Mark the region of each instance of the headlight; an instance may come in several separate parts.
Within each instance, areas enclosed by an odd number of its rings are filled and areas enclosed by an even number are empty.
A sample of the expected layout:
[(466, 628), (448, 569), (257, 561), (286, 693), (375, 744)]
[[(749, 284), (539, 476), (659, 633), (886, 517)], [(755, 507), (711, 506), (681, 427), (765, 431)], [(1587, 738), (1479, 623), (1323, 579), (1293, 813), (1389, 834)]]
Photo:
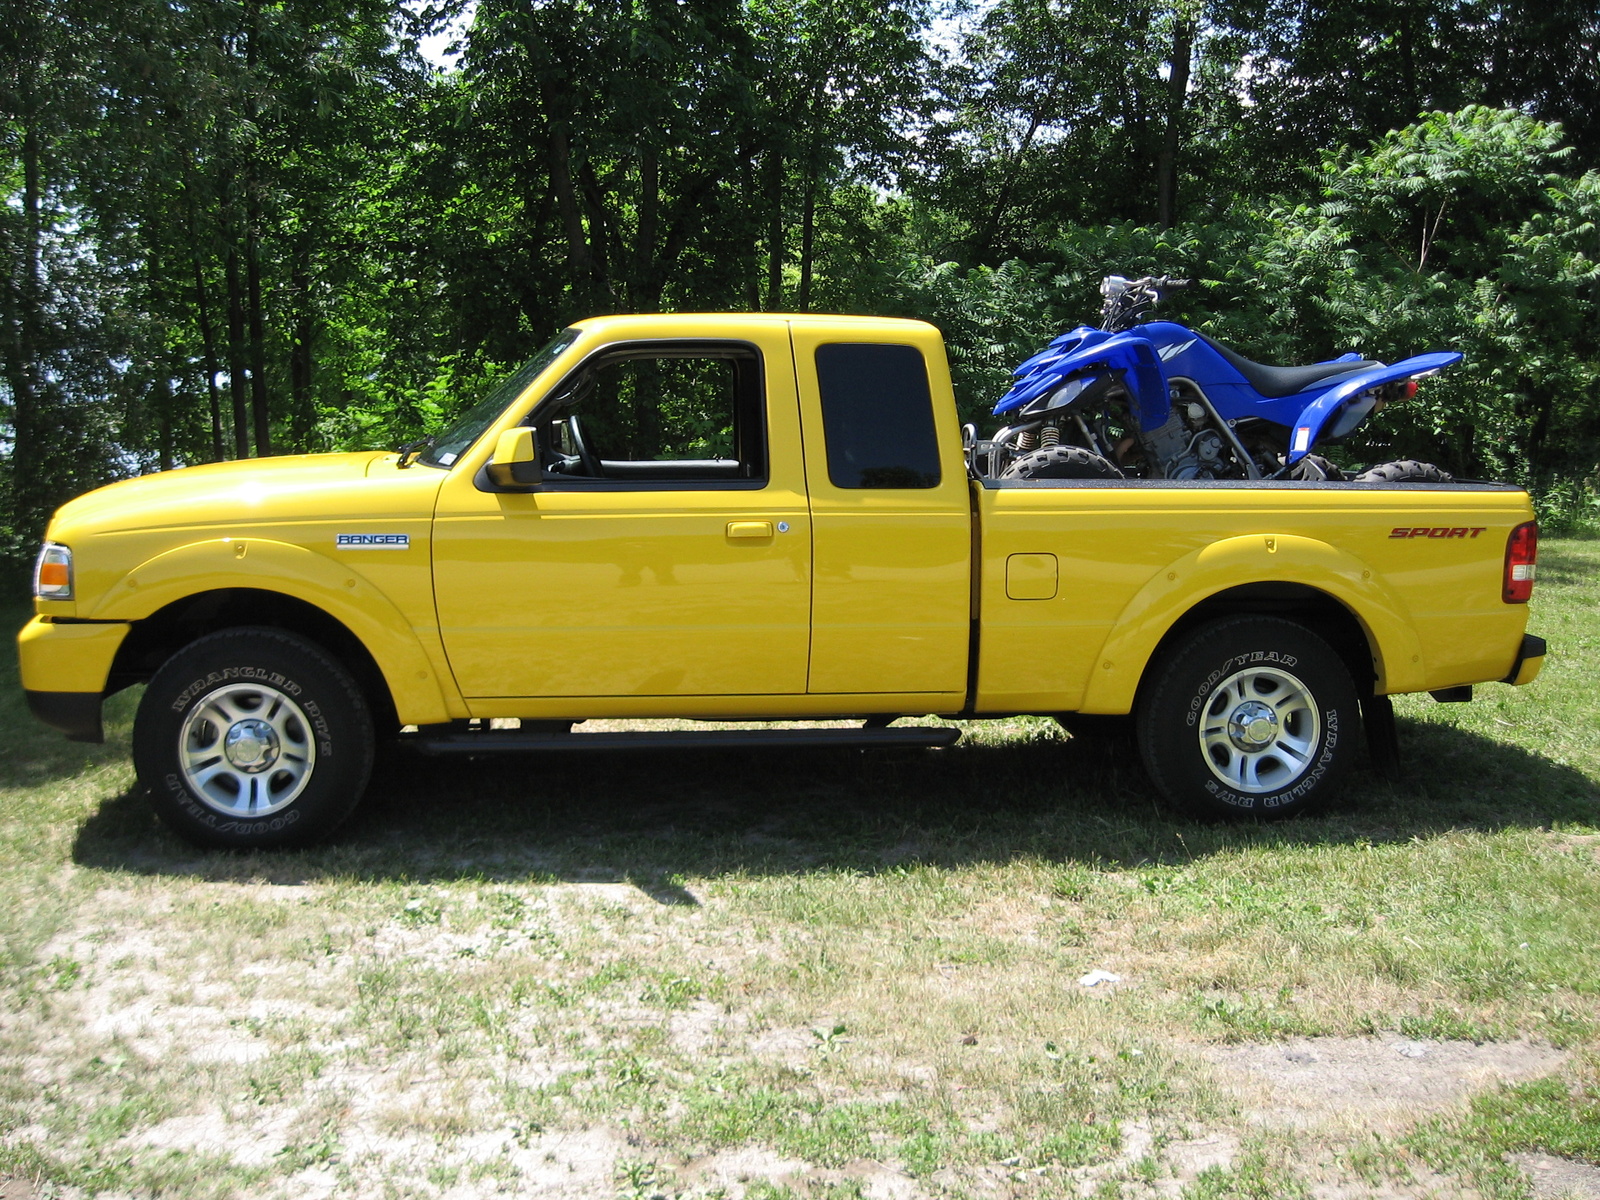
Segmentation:
[(1025, 406), (1023, 410), (1024, 415), (1032, 415), (1067, 406), (1081, 394), (1097, 377), (1092, 375), (1071, 378), (1064, 384)]
[(36, 562), (33, 589), (35, 597), (44, 600), (71, 600), (73, 596), (72, 552), (68, 547), (53, 543), (45, 543), (42, 547)]

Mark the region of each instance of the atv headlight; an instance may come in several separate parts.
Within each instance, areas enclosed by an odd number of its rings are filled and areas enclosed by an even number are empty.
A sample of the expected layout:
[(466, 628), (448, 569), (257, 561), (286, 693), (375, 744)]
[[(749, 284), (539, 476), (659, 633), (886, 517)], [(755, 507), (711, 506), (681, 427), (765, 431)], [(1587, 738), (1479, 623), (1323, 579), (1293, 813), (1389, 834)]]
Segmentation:
[(1080, 376), (1070, 379), (1061, 386), (1024, 406), (1023, 415), (1034, 415), (1044, 412), (1065, 407), (1077, 399), (1095, 378), (1095, 376)]
[(72, 600), (73, 594), (72, 551), (66, 546), (47, 542), (42, 547), (36, 561), (33, 585), (33, 591), (36, 598), (44, 600)]

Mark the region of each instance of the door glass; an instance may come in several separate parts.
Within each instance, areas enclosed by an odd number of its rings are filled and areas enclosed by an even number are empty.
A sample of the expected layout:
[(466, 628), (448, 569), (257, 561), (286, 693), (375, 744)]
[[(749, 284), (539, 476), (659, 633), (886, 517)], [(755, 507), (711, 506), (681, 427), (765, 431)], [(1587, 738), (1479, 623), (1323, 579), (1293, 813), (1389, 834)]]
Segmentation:
[(534, 424), (541, 427), (540, 443), (553, 451), (545, 466), (552, 479), (646, 481), (758, 481), (766, 478), (766, 458), (762, 422), (760, 361), (752, 351), (718, 351), (707, 353), (624, 354), (587, 365), (571, 387), (560, 389), (554, 403), (541, 407)]

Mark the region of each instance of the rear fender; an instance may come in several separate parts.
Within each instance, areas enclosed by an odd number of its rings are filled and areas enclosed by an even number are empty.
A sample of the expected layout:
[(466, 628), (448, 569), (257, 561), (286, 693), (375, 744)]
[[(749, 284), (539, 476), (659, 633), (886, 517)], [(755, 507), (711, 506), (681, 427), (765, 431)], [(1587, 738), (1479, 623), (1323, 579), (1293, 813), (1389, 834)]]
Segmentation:
[[(1341, 380), (1306, 406), (1295, 421), (1289, 440), (1290, 450), (1286, 463), (1292, 465), (1307, 455), (1324, 436), (1328, 423), (1343, 412), (1347, 403), (1364, 393), (1387, 384), (1399, 382), (1455, 364), (1464, 357), (1458, 352), (1434, 352), (1413, 357), (1392, 365), (1372, 369)], [(1337, 428), (1330, 436), (1345, 436), (1373, 406), (1367, 402), (1365, 410), (1345, 428)]]
[(1099, 656), (1080, 710), (1087, 713), (1125, 713), (1131, 711), (1140, 683), (1161, 640), (1184, 615), (1211, 596), (1244, 584), (1277, 583), (1305, 585), (1331, 597), (1352, 613), (1367, 635), (1380, 694), (1423, 690), (1426, 677), (1420, 642), (1412, 627), (1407, 609), (1380, 574), (1361, 560), (1323, 541), (1292, 535), (1255, 534), (1223, 539), (1185, 556), (1157, 573), (1129, 602), (1115, 622)]
[(129, 573), (107, 592), (89, 616), (98, 621), (137, 621), (190, 596), (219, 589), (246, 588), (275, 592), (312, 604), (340, 622), (367, 648), (383, 675), (401, 720), (408, 724), (438, 723), (452, 719), (436, 672), (410, 623), (384, 594), (349, 565), (335, 562), (303, 547), (273, 540), (233, 537), (191, 543), (153, 557)]

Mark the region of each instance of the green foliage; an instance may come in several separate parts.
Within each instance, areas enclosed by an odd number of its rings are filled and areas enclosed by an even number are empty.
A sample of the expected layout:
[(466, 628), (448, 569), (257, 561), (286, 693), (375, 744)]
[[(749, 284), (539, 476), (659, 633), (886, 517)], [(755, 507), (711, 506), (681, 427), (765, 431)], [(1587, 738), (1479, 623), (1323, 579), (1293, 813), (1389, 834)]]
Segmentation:
[(975, 415), (1004, 390), (1008, 370), (1062, 328), (1095, 318), (1098, 280), (1105, 274), (1164, 273), (1192, 278), (1197, 287), (1174, 296), (1164, 313), (1263, 361), (1310, 362), (1353, 350), (1388, 362), (1430, 349), (1460, 349), (1467, 361), (1425, 382), (1417, 402), (1389, 407), (1336, 452), (1354, 464), (1415, 456), (1440, 463), (1461, 476), (1506, 479), (1532, 487), (1552, 528), (1579, 529), (1593, 523), (1600, 436), (1600, 172), (1562, 175), (1571, 158), (1559, 129), (1515, 112), (1470, 108), (1458, 113), (1436, 113), (1357, 152), (1342, 148), (1324, 156), (1313, 201), (1268, 197), (1211, 222), (1188, 221), (1162, 231), (1145, 225), (1062, 226), (1046, 262), (961, 270), (952, 263), (925, 269), (907, 280), (912, 302), (946, 329), (964, 413)]
[(1600, 243), (1600, 118), (1584, 105), (1596, 19), (1591, 6), (1555, 0), (1535, 14), (1480, 0), (1364, 0), (1363, 4), (1166, 0), (1151, 6), (1006, 0), (951, 22), (925, 0), (551, 1), (482, 0), (459, 32), (459, 56), (446, 68), (422, 60), (417, 39), (461, 17), (455, 3), (401, 11), (373, 0), (209, 0), (181, 7), (150, 0), (13, 0), (0, 27), (0, 264), (0, 557), (26, 560), (50, 510), (67, 497), (122, 475), (250, 454), (389, 446), (440, 430), (567, 321), (603, 311), (788, 309), (923, 315), (945, 329), (963, 418), (981, 421), (1016, 363), (1060, 329), (1094, 317), (1101, 275), (1166, 270), (1201, 282), (1171, 313), (1259, 358), (1300, 362), (1354, 348), (1383, 358), (1449, 345), (1469, 361), (1427, 383), (1421, 402), (1382, 413), (1346, 450), (1353, 461), (1414, 455), (1535, 487), (1544, 518), (1572, 529), (1593, 523), (1600, 447)]

